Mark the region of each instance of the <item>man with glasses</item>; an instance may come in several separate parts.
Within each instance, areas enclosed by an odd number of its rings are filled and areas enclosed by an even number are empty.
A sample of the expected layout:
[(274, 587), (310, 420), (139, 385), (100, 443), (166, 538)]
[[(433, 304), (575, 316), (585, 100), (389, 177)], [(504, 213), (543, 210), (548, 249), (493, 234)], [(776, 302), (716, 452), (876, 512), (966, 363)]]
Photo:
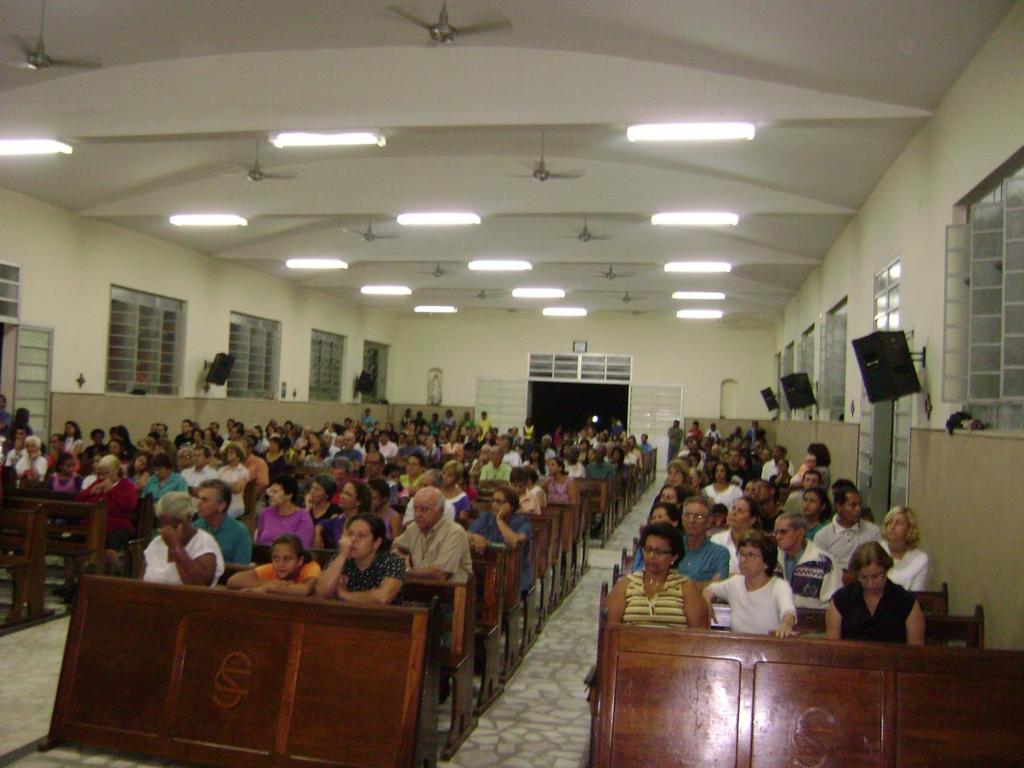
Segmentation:
[(726, 547), (712, 542), (707, 535), (712, 521), (707, 503), (702, 497), (693, 496), (686, 499), (683, 504), (684, 556), (677, 565), (678, 570), (697, 584), (700, 589), (713, 580), (727, 578), (729, 573), (729, 553)]
[(806, 519), (802, 513), (785, 512), (776, 519), (774, 532), (778, 548), (783, 555), (776, 565), (775, 574), (789, 583), (792, 589), (795, 603), (798, 607), (823, 609), (827, 607), (833, 593), (841, 587), (841, 570), (836, 568), (832, 558), (806, 537)]

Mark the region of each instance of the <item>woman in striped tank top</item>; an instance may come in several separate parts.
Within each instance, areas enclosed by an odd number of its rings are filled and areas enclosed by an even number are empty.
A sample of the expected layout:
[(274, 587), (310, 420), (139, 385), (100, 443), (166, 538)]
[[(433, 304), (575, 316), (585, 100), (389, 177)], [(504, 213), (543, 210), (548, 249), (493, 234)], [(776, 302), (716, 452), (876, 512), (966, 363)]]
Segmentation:
[(658, 523), (644, 527), (639, 543), (644, 555), (644, 569), (620, 579), (609, 594), (607, 602), (608, 620), (614, 622), (668, 625), (705, 629), (709, 626), (707, 607), (695, 585), (674, 568), (685, 552), (681, 531), (668, 524)]

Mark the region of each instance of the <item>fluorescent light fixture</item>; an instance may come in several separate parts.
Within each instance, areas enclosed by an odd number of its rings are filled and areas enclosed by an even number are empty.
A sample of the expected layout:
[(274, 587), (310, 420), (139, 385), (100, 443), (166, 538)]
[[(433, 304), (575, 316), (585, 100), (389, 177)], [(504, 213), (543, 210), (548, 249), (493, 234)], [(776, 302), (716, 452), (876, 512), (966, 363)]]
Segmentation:
[(457, 312), (456, 307), (449, 305), (419, 305), (414, 308), (415, 313), (446, 314), (453, 314)]
[(579, 307), (545, 307), (542, 312), (544, 316), (557, 317), (586, 317), (588, 313), (587, 309)]
[(405, 296), (412, 294), (411, 289), (405, 286), (397, 285), (366, 285), (361, 287), (361, 293), (365, 295)]
[(475, 260), (468, 263), (468, 268), (473, 271), (527, 271), (532, 269), (531, 263), (523, 260)]
[(326, 270), (341, 269), (347, 269), (348, 265), (345, 261), (333, 258), (293, 258), (286, 261), (287, 268), (292, 269)]
[(684, 309), (676, 311), (676, 317), (680, 319), (718, 319), (722, 318), (723, 314), (722, 310), (708, 309)]
[(731, 264), (727, 262), (694, 261), (692, 262), (670, 262), (665, 264), (663, 271), (673, 273), (727, 273), (731, 271)]
[(247, 226), (247, 220), (240, 216), (233, 214), (180, 214), (173, 215), (168, 219), (172, 225), (179, 226), (213, 227), (228, 226)]
[(735, 226), (739, 220), (739, 215), (729, 212), (710, 212), (691, 211), (687, 212), (665, 212), (656, 214), (651, 217), (652, 225), (669, 226)]
[(385, 136), (372, 132), (358, 132), (349, 132), (321, 133), (315, 132), (282, 132), (275, 135), (271, 138), (271, 143), (278, 148), (320, 147), (331, 146), (355, 146), (376, 145), (382, 148), (386, 143)]
[(20, 140), (0, 140), (0, 156), (18, 156), (52, 154), (72, 154), (73, 149), (69, 144), (49, 139), (22, 139)]
[(565, 297), (565, 290), (558, 288), (515, 288), (512, 292), (513, 298), (541, 298), (548, 299), (555, 298), (560, 299)]
[(725, 298), (725, 294), (721, 292), (705, 291), (677, 291), (672, 294), (672, 299), (685, 300), (720, 300)]
[(629, 126), (627, 130), (627, 139), (632, 142), (643, 141), (707, 141), (730, 140), (753, 140), (756, 130), (754, 123), (736, 122), (689, 123), (642, 124)]
[(416, 213), (404, 213), (397, 216), (397, 222), (404, 226), (454, 226), (479, 225), (481, 220), (479, 215), (469, 212), (420, 212)]

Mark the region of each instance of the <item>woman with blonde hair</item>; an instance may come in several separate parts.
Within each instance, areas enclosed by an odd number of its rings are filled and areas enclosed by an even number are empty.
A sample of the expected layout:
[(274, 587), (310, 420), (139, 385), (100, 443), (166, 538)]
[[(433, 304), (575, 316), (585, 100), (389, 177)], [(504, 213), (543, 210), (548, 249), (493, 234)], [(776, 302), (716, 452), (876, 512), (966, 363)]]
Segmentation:
[(917, 548), (921, 537), (921, 530), (915, 513), (909, 506), (895, 506), (883, 518), (881, 547), (893, 558), (893, 565), (888, 575), (890, 580), (910, 591), (925, 591), (929, 564), (928, 555)]
[(243, 494), (249, 478), (249, 472), (244, 463), (246, 456), (246, 449), (239, 443), (233, 441), (225, 444), (223, 451), (226, 463), (218, 470), (218, 478), (227, 484), (232, 493), (231, 503), (228, 510), (229, 516), (236, 519), (245, 513), (245, 504)]

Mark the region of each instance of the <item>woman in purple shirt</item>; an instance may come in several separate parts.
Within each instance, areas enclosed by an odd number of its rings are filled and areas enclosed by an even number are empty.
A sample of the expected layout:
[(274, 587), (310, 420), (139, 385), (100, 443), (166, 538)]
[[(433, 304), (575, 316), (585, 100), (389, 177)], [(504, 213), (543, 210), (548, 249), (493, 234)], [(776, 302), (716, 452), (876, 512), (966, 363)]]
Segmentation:
[(314, 531), (312, 519), (305, 509), (295, 504), (294, 498), (298, 491), (298, 483), (292, 475), (285, 475), (274, 479), (267, 492), (270, 505), (261, 512), (257, 524), (256, 545), (270, 545), (280, 535), (290, 533), (299, 537), (304, 547), (308, 548), (312, 546)]

